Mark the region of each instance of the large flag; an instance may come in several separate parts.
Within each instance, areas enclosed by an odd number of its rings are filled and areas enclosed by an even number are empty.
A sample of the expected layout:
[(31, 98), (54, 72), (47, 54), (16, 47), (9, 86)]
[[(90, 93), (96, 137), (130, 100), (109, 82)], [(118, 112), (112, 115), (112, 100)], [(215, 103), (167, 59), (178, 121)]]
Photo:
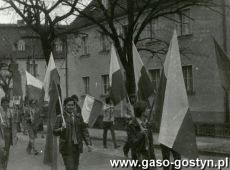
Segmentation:
[(223, 88), (228, 92), (230, 91), (230, 59), (221, 48), (218, 43), (217, 43), (215, 39), (214, 40), (215, 47), (216, 53), (216, 57), (219, 73), (219, 74)]
[(148, 98), (154, 93), (154, 89), (153, 84), (152, 84), (148, 74), (146, 68), (145, 68), (140, 56), (135, 45), (134, 46), (134, 42), (133, 45), (133, 62), (135, 78), (136, 90), (137, 94), (140, 99), (145, 101), (149, 101)]
[(45, 94), (44, 99), (45, 101), (49, 101), (50, 99), (50, 89), (52, 84), (52, 80), (53, 81), (57, 82), (58, 85), (60, 81), (60, 78), (56, 67), (52, 53), (51, 53), (49, 61), (46, 72), (44, 80), (44, 86), (43, 86)]
[[(164, 76), (160, 85), (165, 85), (165, 91), (159, 91), (159, 93), (163, 93), (164, 97), (160, 101), (164, 103), (157, 103), (163, 105), (159, 137), (158, 142), (168, 147), (189, 158), (197, 158), (198, 155), (196, 141), (195, 131), (191, 115), (189, 111), (189, 105), (182, 71), (181, 62), (178, 43), (176, 31), (174, 32), (167, 55), (165, 61), (163, 71), (161, 76)], [(161, 114), (160, 112), (156, 114)]]
[(44, 163), (52, 166), (52, 169), (56, 170), (57, 168), (57, 139), (58, 138), (53, 135), (53, 129), (57, 114), (62, 113), (61, 95), (60, 82), (60, 78), (53, 58), (52, 54), (51, 54), (46, 72), (46, 73), (44, 81), (44, 87), (45, 95), (44, 99), (45, 101), (49, 101), (48, 110), (48, 122), (47, 133), (45, 149), (44, 158)]
[(111, 48), (111, 52), (110, 69), (109, 79), (110, 87), (110, 95), (112, 100), (115, 106), (117, 104), (125, 98), (126, 94), (125, 80), (124, 79), (117, 55), (114, 45), (112, 44)]
[(26, 71), (26, 85), (27, 97), (28, 95), (29, 99), (33, 99), (39, 101), (41, 97), (43, 85), (43, 82), (36, 78), (32, 75)]
[(88, 95), (86, 95), (83, 105), (82, 110), (82, 115), (84, 122), (88, 124), (90, 128), (91, 127), (92, 127), (96, 121), (98, 117), (101, 113), (102, 111), (102, 107), (103, 105), (101, 101), (97, 100), (93, 97)]

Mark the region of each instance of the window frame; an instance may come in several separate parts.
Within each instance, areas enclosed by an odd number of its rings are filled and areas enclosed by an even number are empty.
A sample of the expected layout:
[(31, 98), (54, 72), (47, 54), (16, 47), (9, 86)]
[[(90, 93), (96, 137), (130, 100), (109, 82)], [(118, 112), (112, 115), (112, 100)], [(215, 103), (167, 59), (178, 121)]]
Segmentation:
[[(193, 94), (195, 93), (194, 86), (194, 81), (193, 70), (193, 66), (191, 65), (185, 65), (183, 66), (182, 67), (183, 77), (185, 85), (186, 91), (188, 94)], [(186, 77), (185, 75), (186, 73)]]
[[(156, 89), (154, 90), (157, 90), (160, 83), (161, 69), (159, 68), (152, 68), (148, 69), (149, 76), (151, 81)], [(155, 74), (155, 79), (153, 79), (153, 75), (154, 77), (153, 72), (155, 71), (159, 72)], [(158, 80), (155, 80), (156, 79)]]
[(17, 43), (17, 51), (22, 52), (26, 51), (26, 42), (23, 40), (19, 40)]
[(101, 75), (101, 79), (102, 91), (102, 95), (108, 95), (109, 93), (110, 84), (109, 83), (109, 74), (103, 74), (105, 75)]
[(90, 94), (90, 77), (89, 76), (86, 76), (82, 77), (82, 84), (83, 94), (86, 94), (84, 95), (89, 94)]
[(104, 33), (100, 33), (100, 52), (103, 52), (108, 51), (106, 41), (106, 35)]
[[(178, 36), (182, 36), (191, 35), (192, 33), (192, 25), (190, 17), (191, 19), (191, 12), (190, 8), (185, 8), (187, 9), (183, 9), (180, 13), (175, 14), (176, 20), (177, 20), (176, 27), (177, 32)], [(188, 25), (187, 29), (189, 30), (185, 32), (187, 24)]]
[(82, 55), (88, 55), (89, 53), (89, 49), (87, 41), (88, 41), (88, 35), (84, 35), (81, 37), (82, 51)]
[(60, 53), (63, 52), (64, 49), (64, 45), (62, 41), (60, 40), (59, 40), (55, 42), (55, 51)]
[(39, 76), (38, 75), (38, 65), (35, 61), (35, 60), (30, 61), (32, 60), (28, 60), (27, 63), (27, 71), (35, 77)]

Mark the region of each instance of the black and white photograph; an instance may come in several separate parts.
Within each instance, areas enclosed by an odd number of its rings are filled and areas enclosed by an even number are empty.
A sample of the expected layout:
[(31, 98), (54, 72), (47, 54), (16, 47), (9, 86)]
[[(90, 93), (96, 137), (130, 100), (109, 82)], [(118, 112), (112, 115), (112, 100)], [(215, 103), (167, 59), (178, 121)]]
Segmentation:
[(0, 170), (156, 170), (230, 170), (230, 0), (0, 0)]

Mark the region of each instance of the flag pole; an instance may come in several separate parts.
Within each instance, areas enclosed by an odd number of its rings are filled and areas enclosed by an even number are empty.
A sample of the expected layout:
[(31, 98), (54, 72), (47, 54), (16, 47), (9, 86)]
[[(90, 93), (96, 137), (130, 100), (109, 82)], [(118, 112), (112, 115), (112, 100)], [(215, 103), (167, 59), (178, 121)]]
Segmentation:
[[(151, 107), (150, 112), (148, 116), (148, 121), (151, 121), (153, 109), (154, 107), (154, 99), (153, 99)], [(150, 101), (149, 102), (150, 104)]]
[[(127, 96), (129, 105), (132, 107), (133, 107), (131, 103), (128, 95)], [(134, 113), (131, 113), (131, 118), (135, 117), (134, 116)], [(133, 110), (134, 112), (134, 107)]]
[(66, 126), (66, 123), (64, 117), (63, 109), (61, 101), (60, 96), (58, 96), (59, 104), (60, 102), (60, 109), (61, 107), (60, 111), (61, 109), (61, 114), (64, 125)]
[(56, 89), (58, 92), (58, 100), (60, 105), (61, 115), (63, 122), (63, 123), (66, 127), (66, 123), (64, 117), (63, 109), (61, 99), (59, 94), (59, 90), (56, 83), (54, 81)]

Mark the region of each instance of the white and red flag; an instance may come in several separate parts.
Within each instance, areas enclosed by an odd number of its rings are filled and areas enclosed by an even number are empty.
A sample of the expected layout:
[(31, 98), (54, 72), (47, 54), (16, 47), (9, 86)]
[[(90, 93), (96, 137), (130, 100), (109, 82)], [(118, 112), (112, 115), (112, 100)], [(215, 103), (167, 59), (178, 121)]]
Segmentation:
[(43, 82), (38, 79), (26, 71), (26, 89), (27, 95), (29, 98), (30, 99), (39, 100), (42, 94)]
[(182, 155), (189, 158), (197, 158), (198, 154), (196, 140), (195, 130), (192, 119), (191, 114), (189, 111), (189, 106), (187, 94), (183, 77), (179, 48), (176, 31), (174, 32), (164, 64), (161, 76), (161, 83), (159, 86), (157, 99), (156, 104), (156, 114), (161, 115), (161, 120), (159, 138), (159, 143), (171, 148)]
[(111, 48), (111, 52), (110, 69), (109, 79), (110, 85), (110, 96), (115, 106), (117, 104), (125, 98), (127, 94), (125, 84), (124, 73), (123, 75), (122, 70), (120, 64), (119, 59), (116, 52), (114, 45), (112, 44)]

